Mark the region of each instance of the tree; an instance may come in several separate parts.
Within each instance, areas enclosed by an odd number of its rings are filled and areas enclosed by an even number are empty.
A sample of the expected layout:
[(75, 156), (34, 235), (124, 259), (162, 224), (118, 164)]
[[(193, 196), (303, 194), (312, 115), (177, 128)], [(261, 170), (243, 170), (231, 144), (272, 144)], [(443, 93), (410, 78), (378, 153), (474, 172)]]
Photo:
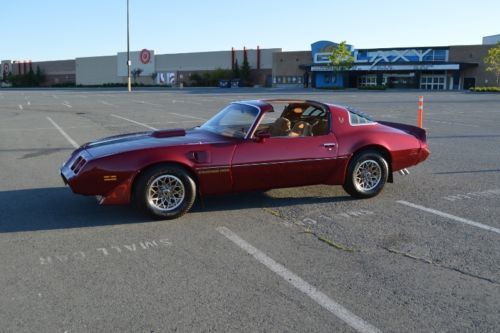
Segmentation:
[(251, 84), (250, 75), (250, 66), (245, 52), (245, 54), (244, 59), (241, 68), (241, 77), (243, 86), (248, 86)]
[(136, 68), (131, 71), (132, 77), (133, 75), (134, 84), (136, 83), (136, 79), (142, 74), (143, 70), (144, 69), (138, 68)]
[(486, 70), (492, 72), (496, 75), (496, 85), (499, 86), (500, 70), (500, 42), (498, 42), (496, 46), (489, 49), (488, 51), (488, 55), (484, 58), (484, 62), (487, 66)]
[(34, 80), (35, 86), (39, 86), (44, 83), (46, 78), (45, 75), (44, 71), (38, 66), (36, 68), (35, 76)]
[(336, 48), (335, 47), (329, 57), (330, 65), (333, 69), (334, 72), (343, 72), (348, 70), (352, 68), (354, 63), (354, 58), (351, 53), (347, 46), (346, 41), (342, 41)]
[(238, 62), (238, 61), (236, 58), (233, 68), (232, 73), (233, 79), (239, 79), (240, 77), (240, 68)]

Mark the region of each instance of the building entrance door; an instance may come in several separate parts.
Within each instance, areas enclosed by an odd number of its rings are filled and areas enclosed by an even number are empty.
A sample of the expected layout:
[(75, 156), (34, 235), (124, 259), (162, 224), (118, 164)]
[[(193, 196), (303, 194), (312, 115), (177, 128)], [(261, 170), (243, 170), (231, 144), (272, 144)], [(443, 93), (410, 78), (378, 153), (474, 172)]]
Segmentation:
[(463, 86), (464, 90), (467, 90), (473, 87), (475, 87), (475, 78), (464, 78), (464, 84)]
[(406, 74), (383, 74), (383, 84), (390, 88), (414, 88), (415, 86), (415, 74), (413, 73), (410, 73)]

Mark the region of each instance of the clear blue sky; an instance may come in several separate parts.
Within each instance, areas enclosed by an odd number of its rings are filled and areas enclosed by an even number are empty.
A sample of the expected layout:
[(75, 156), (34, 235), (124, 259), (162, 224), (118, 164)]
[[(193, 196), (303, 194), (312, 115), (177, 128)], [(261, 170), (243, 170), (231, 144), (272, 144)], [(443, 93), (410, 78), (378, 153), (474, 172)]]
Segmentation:
[[(254, 48), (258, 45), (262, 48), (280, 47), (287, 51), (309, 49), (311, 43), (318, 40), (345, 41), (359, 48), (480, 44), (483, 36), (500, 34), (500, 0), (431, 0), (402, 1), (372, 0), (343, 1), (329, 0), (301, 1), (281, 0), (130, 0), (131, 22), (131, 50), (138, 50), (144, 48), (154, 49), (156, 54), (222, 50), (245, 47)], [(126, 50), (126, 0), (6, 0), (0, 2), (0, 20), (2, 29), (0, 49), (0, 59), (23, 60), (48, 60), (69, 59), (85, 56), (112, 55)]]

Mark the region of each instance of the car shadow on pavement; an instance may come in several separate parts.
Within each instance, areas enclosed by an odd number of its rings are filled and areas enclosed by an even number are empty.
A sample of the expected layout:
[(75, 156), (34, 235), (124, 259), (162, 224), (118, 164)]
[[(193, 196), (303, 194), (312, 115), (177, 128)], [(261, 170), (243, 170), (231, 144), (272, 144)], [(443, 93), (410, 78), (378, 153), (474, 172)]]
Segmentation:
[[(93, 197), (74, 195), (69, 188), (62, 187), (58, 188), (45, 188), (16, 190), (0, 192), (0, 233), (6, 233), (77, 228), (149, 222), (154, 220), (139, 212), (133, 205), (123, 206), (99, 206)], [(208, 197), (203, 200), (198, 199), (193, 208), (192, 212), (209, 212), (236, 210), (240, 209), (282, 207), (296, 205), (327, 203), (352, 200), (349, 196), (320, 197), (316, 196), (294, 196), (283, 198), (272, 197), (265, 192), (251, 192), (245, 193)]]
[(0, 233), (77, 228), (110, 225), (133, 223), (148, 221), (140, 212), (135, 211), (132, 206), (99, 206), (94, 197), (75, 196), (69, 188), (61, 187), (59, 188), (48, 188), (17, 190), (0, 192)]
[(224, 211), (244, 209), (255, 208), (271, 208), (306, 205), (341, 202), (355, 200), (351, 197), (346, 195), (344, 196), (337, 196), (332, 193), (332, 195), (327, 197), (323, 196), (314, 196), (292, 195), (285, 197), (274, 197), (265, 192), (245, 192), (226, 195), (221, 195), (208, 197), (198, 201), (192, 210), (198, 212), (209, 211), (207, 212), (218, 211)]

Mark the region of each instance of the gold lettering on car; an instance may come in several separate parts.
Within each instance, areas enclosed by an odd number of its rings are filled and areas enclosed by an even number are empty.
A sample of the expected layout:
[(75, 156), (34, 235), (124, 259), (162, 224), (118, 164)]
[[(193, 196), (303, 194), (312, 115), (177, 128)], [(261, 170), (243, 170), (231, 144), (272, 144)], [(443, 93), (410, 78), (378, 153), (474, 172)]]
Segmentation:
[(116, 181), (117, 181), (117, 176), (115, 175), (105, 175), (104, 177), (103, 175), (103, 179), (105, 182)]

